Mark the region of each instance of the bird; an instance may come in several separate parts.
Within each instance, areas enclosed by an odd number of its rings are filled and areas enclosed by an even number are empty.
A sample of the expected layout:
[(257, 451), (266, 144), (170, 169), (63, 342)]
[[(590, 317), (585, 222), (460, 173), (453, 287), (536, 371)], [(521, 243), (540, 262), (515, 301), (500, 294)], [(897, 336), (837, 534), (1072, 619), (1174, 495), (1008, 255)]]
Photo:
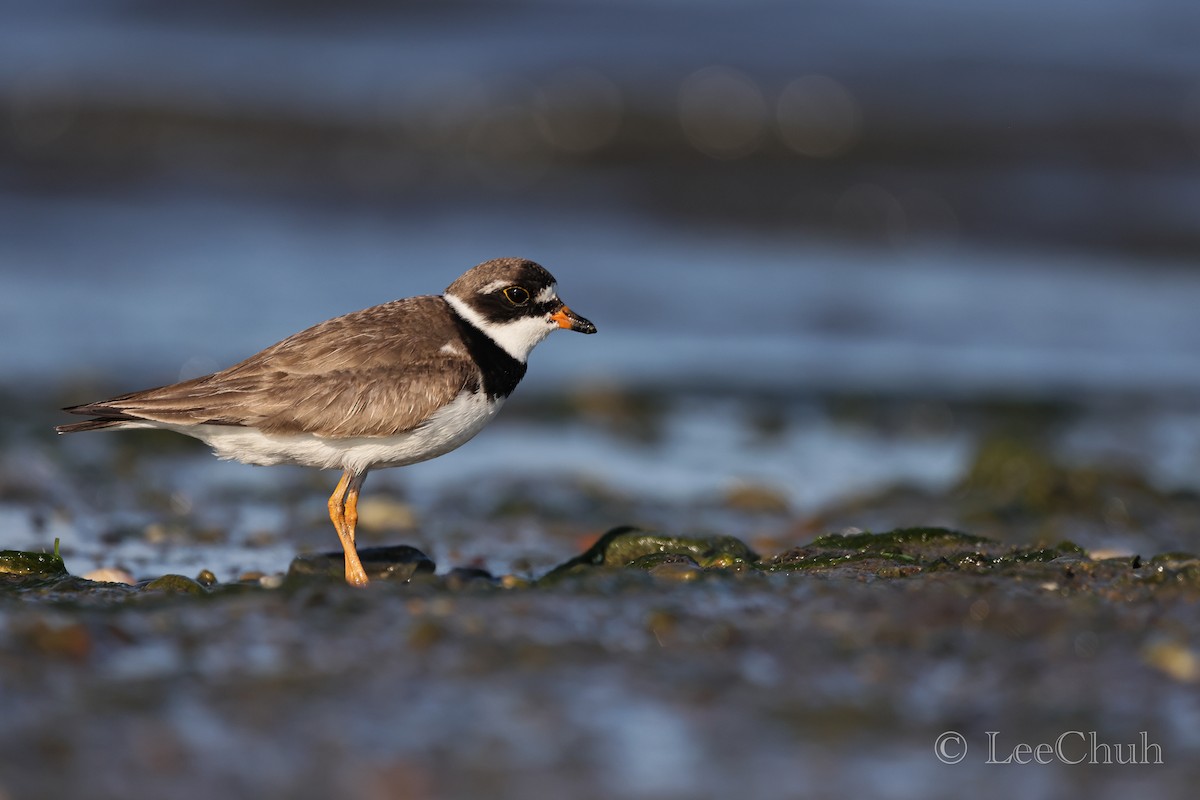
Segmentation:
[(370, 470), (410, 465), (448, 453), (471, 439), (494, 417), (526, 373), (528, 357), (536, 345), (557, 328), (593, 335), (597, 326), (570, 309), (558, 296), (556, 279), (542, 266), (525, 258), (497, 258), (470, 268), (441, 294), (407, 297), (333, 318), (295, 334), (221, 371), (181, 382), (62, 409), (91, 419), (55, 427), (59, 434), (98, 430), (165, 429), (205, 441), (220, 459), (259, 465), (290, 464), (343, 471), (326, 505), (343, 550), (346, 582), (357, 587), (369, 584), (355, 545), (359, 493)]

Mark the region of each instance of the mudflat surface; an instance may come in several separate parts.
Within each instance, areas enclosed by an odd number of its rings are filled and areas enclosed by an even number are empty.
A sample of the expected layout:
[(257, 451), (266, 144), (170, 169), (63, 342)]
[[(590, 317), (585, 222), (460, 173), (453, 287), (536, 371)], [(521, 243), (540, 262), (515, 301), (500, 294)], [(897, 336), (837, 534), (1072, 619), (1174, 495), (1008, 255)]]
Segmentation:
[[(0, 796), (369, 797), (620, 797), (975, 796), (1189, 796), (1200, 773), (1200, 615), (1200, 560), (1167, 545), (1194, 535), (1200, 501), (1193, 492), (1160, 490), (1131, 468), (1072, 466), (1045, 447), (999, 421), (1011, 414), (955, 409), (973, 445), (961, 476), (943, 488), (919, 488), (900, 482), (804, 513), (785, 487), (739, 483), (721, 494), (680, 503), (569, 478), (445, 485), (417, 504), (404, 501), (403, 482), (376, 485), (364, 547), (379, 547), (375, 581), (363, 592), (338, 583), (339, 563), (318, 552), (335, 543), (321, 516), (323, 487), (304, 471), (265, 470), (275, 483), (236, 493), (202, 491), (198, 509), (181, 502), (204, 452), (172, 449), (155, 436), (102, 439), (85, 462), (103, 493), (70, 503), (70, 480), (7, 496), (8, 518), (32, 520), (29, 537), (77, 531), (60, 555), (5, 553), (0, 581)], [(51, 453), (64, 444), (35, 435), (20, 446), (69, 472), (80, 456)], [(244, 522), (263, 504), (293, 509), (272, 537)], [(858, 528), (854, 520), (956, 520), (948, 527)], [(137, 585), (91, 582), (79, 576), (97, 566), (125, 568)], [(896, 408), (858, 406), (857, 423), (885, 429)], [(646, 526), (599, 534), (613, 516)], [(436, 555), (434, 565), (397, 544), (414, 544)], [(1119, 535), (1146, 549), (1105, 547)], [(269, 568), (236, 571), (238, 559)], [(144, 493), (121, 494), (124, 480)]]

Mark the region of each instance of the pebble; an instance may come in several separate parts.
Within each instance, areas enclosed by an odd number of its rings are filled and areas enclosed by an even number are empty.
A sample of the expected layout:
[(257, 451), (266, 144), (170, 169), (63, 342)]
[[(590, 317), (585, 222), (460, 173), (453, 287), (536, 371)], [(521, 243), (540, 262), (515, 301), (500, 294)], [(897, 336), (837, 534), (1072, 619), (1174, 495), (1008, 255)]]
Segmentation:
[(202, 585), (188, 577), (176, 574), (168, 574), (155, 579), (142, 586), (142, 591), (198, 595), (204, 593), (205, 589)]
[(650, 568), (646, 571), (656, 579), (669, 581), (682, 582), (692, 581), (699, 577), (703, 571), (701, 567), (689, 559), (688, 561), (679, 561), (660, 563)]
[(103, 567), (91, 571), (81, 576), (86, 580), (98, 582), (132, 585), (136, 585), (136, 579), (127, 571), (119, 568), (109, 567)]
[(259, 579), (259, 583), (263, 588), (270, 589), (275, 589), (280, 588), (283, 584), (285, 579), (285, 575), (281, 573), (275, 573), (268, 575), (264, 575)]
[(1101, 548), (1089, 552), (1088, 556), (1091, 560), (1098, 561), (1114, 558), (1120, 558), (1127, 559), (1131, 558), (1135, 555), (1131, 550), (1124, 548)]
[(446, 587), (452, 590), (460, 590), (469, 586), (494, 586), (500, 581), (487, 570), (470, 567), (456, 567), (448, 572), (444, 578)]
[(773, 487), (757, 484), (739, 484), (727, 489), (724, 498), (724, 504), (732, 510), (750, 513), (781, 514), (787, 513), (790, 509), (790, 502), (788, 496), (782, 491)]
[(501, 577), (500, 582), (501, 587), (507, 589), (523, 589), (528, 588), (533, 584), (528, 579), (512, 574), (507, 574)]
[(1170, 677), (1181, 682), (1195, 682), (1200, 679), (1200, 659), (1195, 652), (1182, 643), (1175, 641), (1159, 641), (1151, 644), (1143, 650), (1142, 656), (1145, 663), (1158, 669)]
[(362, 528), (373, 531), (392, 530), (410, 530), (416, 527), (416, 517), (411, 505), (384, 497), (371, 497), (361, 502), (358, 507), (358, 523)]

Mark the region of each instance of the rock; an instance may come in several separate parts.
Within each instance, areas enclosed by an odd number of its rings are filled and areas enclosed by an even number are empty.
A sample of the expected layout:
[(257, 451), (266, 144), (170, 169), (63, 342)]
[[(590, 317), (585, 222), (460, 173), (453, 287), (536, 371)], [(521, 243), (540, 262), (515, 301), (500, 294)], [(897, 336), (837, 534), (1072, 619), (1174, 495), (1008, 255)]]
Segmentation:
[(819, 570), (851, 566), (858, 571), (876, 572), (887, 568), (891, 577), (898, 567), (903, 575), (939, 561), (955, 565), (983, 566), (990, 562), (983, 549), (992, 543), (984, 538), (943, 528), (925, 527), (899, 529), (883, 533), (858, 532), (820, 536), (808, 545), (795, 548), (779, 555), (762, 565), (767, 571)]
[(609, 531), (584, 553), (551, 570), (541, 581), (554, 581), (567, 575), (585, 571), (590, 567), (629, 567), (645, 557), (667, 554), (685, 556), (700, 568), (712, 566), (724, 567), (756, 562), (760, 559), (751, 549), (737, 538), (728, 536), (708, 537), (685, 537), (668, 535), (647, 531), (631, 526), (622, 526)]
[(456, 567), (448, 572), (445, 576), (445, 585), (452, 590), (459, 590), (473, 586), (494, 586), (499, 585), (500, 581), (488, 571), (484, 569), (468, 567)]
[(39, 553), (11, 550), (0, 550), (0, 574), (28, 577), (49, 578), (65, 577), (69, 574), (62, 559), (58, 554), (56, 541), (55, 553)]
[[(891, 578), (927, 571), (964, 571), (980, 574), (1016, 571), (1026, 577), (1039, 579), (1070, 579), (1078, 570), (1096, 565), (1079, 546), (1065, 540), (1051, 546), (1014, 547), (973, 535), (938, 527), (901, 528), (883, 533), (858, 532), (821, 536), (809, 544), (794, 548), (763, 563), (760, 568), (770, 572), (840, 570)], [(1122, 560), (1119, 567), (1123, 570), (1128, 566)]]
[(215, 575), (211, 570), (203, 569), (198, 574), (196, 578), (197, 582), (206, 587), (210, 587), (217, 584), (218, 581)]
[[(407, 582), (418, 574), (432, 574), (436, 567), (433, 561), (418, 549), (405, 545), (394, 546), (362, 548), (357, 552), (370, 581), (378, 580)], [(340, 550), (299, 556), (292, 561), (287, 574), (289, 580), (299, 578), (318, 578), (345, 581), (344, 553)]]

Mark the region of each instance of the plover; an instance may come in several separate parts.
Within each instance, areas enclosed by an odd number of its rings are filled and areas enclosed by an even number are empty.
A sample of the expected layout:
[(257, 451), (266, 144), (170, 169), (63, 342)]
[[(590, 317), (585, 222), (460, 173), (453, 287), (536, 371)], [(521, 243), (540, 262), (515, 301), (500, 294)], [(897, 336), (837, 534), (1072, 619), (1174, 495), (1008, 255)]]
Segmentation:
[(467, 271), (438, 296), (412, 296), (331, 319), (294, 335), (222, 371), (191, 380), (63, 409), (92, 419), (55, 428), (60, 433), (107, 429), (160, 428), (195, 437), (212, 447), (218, 457), (259, 465), (292, 464), (343, 471), (327, 505), (344, 551), (346, 582), (361, 586), (369, 582), (355, 548), (358, 494), (370, 469), (408, 465), (443, 455), (468, 441), (492, 419), (526, 372), (526, 361), (532, 349), (557, 327), (595, 334), (594, 324), (570, 310), (558, 297), (555, 278), (544, 268), (524, 258), (491, 259)]

